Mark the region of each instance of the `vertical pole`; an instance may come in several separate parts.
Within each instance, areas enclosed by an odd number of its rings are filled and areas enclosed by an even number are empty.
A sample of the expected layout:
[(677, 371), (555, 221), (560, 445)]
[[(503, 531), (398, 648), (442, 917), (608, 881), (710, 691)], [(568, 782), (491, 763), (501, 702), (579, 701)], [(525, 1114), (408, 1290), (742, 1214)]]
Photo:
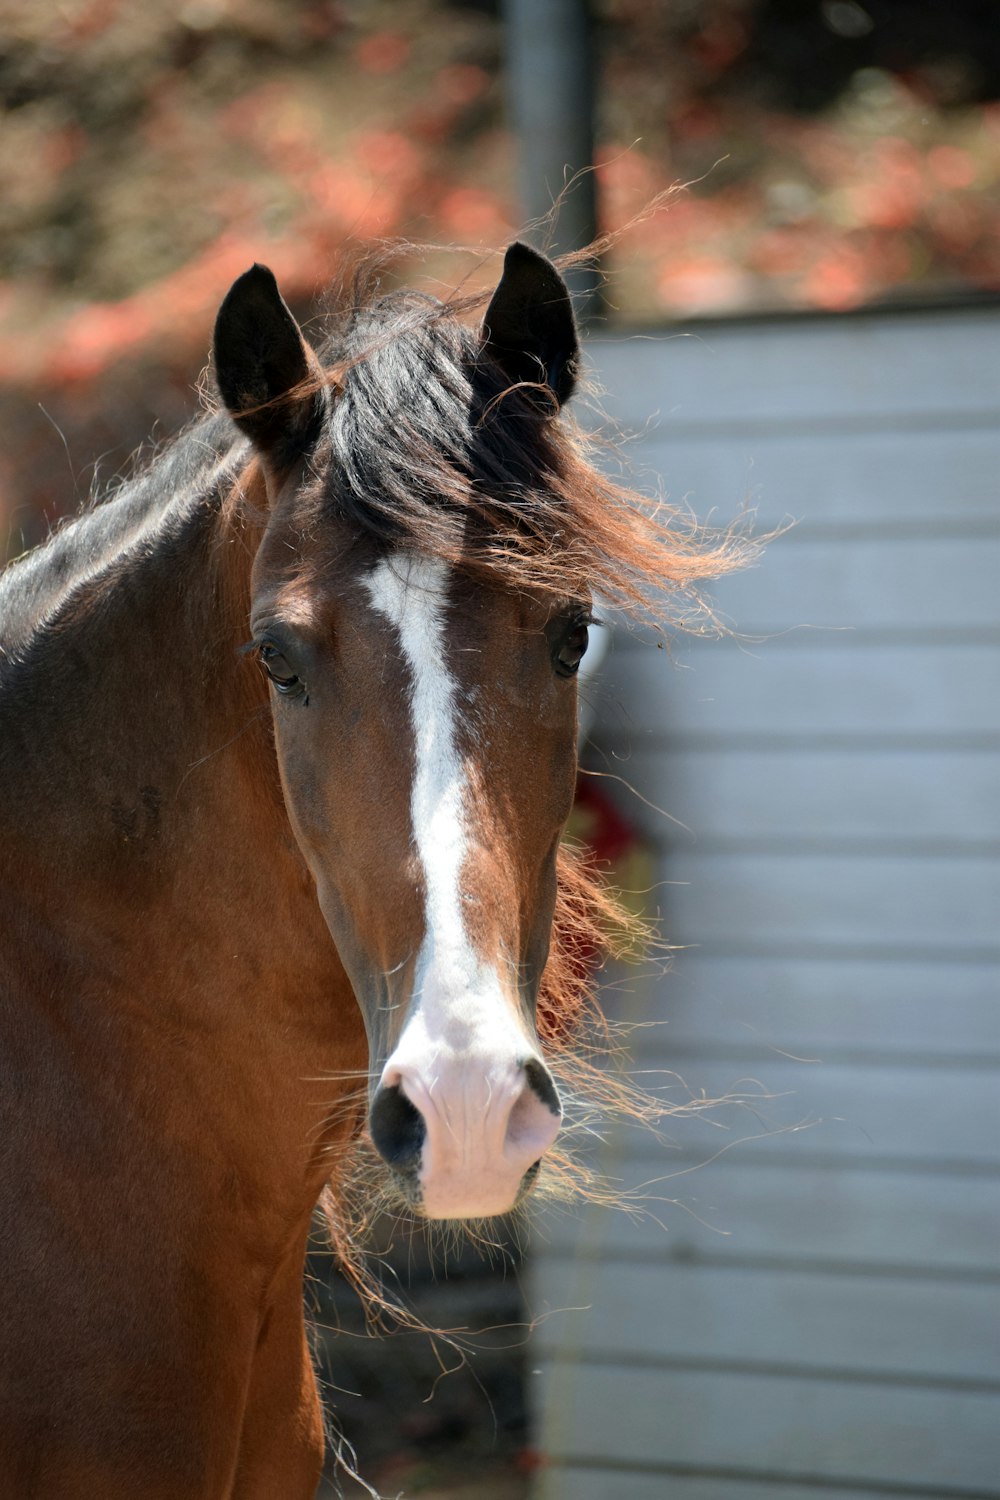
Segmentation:
[[(516, 141), (520, 208), (527, 221), (543, 219), (569, 182), (579, 173), (560, 205), (557, 220), (532, 227), (527, 236), (552, 254), (579, 249), (592, 242), (597, 233), (596, 186), (593, 170), (595, 74), (590, 0), (505, 0), (509, 115)], [(577, 313), (584, 318), (596, 309), (598, 274), (589, 269), (571, 272), (567, 278), (575, 295)]]

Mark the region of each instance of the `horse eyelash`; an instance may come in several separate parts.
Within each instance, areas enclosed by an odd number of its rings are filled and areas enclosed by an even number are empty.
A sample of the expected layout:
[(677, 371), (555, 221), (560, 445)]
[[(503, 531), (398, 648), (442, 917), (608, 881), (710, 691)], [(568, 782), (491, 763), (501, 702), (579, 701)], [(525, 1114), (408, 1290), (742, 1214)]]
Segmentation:
[(276, 651), (282, 649), (275, 642), (266, 635), (253, 639), (238, 647), (236, 653), (241, 658), (260, 652), (265, 646), (273, 646)]

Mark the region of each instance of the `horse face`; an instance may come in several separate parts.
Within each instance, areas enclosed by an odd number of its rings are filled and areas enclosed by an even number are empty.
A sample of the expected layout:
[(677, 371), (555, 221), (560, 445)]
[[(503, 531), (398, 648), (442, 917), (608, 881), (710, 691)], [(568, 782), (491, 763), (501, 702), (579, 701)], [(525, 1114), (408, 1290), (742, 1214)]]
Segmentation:
[(329, 578), (308, 612), (268, 585), (261, 565), (253, 631), (272, 683), (275, 738), (286, 803), (296, 837), (314, 876), (320, 903), (365, 1015), (378, 1082), (370, 1114), (373, 1140), (423, 1210), (433, 1217), (478, 1216), (507, 1211), (558, 1130), (559, 1104), (533, 1035), (533, 1012), (552, 922), (557, 842), (571, 805), (575, 773), (576, 691), (558, 655), (581, 631), (575, 612), (549, 612), (541, 602), (470, 586), (437, 561), (404, 552), (390, 552), (343, 577)]
[[(506, 589), (453, 566), (407, 540), (395, 545), (359, 535), (330, 511), (319, 557), (311, 558), (301, 515), (301, 468), (275, 456), (289, 440), (288, 426), (250, 433), (270, 460), (271, 517), (254, 566), (252, 627), (256, 649), (270, 681), (278, 762), (290, 821), (316, 883), (319, 902), (366, 1019), (375, 1080), (369, 1120), (373, 1140), (415, 1208), (435, 1218), (490, 1216), (514, 1207), (559, 1129), (560, 1103), (534, 1038), (534, 1006), (548, 947), (556, 887), (556, 849), (572, 801), (576, 761), (576, 669), (586, 643), (585, 612), (580, 602), (557, 606), (540, 591)], [(565, 387), (575, 354), (543, 348), (530, 356)], [(310, 357), (284, 350), (282, 381), (306, 379)], [(287, 331), (290, 315), (281, 303), (268, 328)], [(316, 409), (296, 414), (301, 434), (316, 426)], [(216, 333), (221, 389), (233, 388), (231, 360), (224, 377)], [(496, 320), (511, 340), (512, 315), (501, 306)], [(552, 297), (552, 268), (542, 261), (545, 295)], [(497, 360), (509, 369), (517, 360), (505, 344)], [(517, 262), (517, 291), (523, 298), (526, 267)], [(247, 425), (245, 396), (234, 412)]]

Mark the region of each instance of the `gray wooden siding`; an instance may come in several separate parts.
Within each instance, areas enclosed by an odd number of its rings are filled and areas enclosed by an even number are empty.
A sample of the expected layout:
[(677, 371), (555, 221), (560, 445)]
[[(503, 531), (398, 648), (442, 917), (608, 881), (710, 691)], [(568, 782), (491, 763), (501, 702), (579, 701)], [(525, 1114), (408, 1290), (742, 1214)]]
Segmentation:
[(675, 498), (723, 521), (751, 502), (764, 528), (797, 518), (755, 569), (720, 585), (716, 599), (743, 639), (675, 642), (669, 657), (636, 632), (616, 631), (597, 697), (596, 764), (621, 776), (678, 823), (621, 794), (658, 856), (663, 933), (680, 947), (669, 975), (625, 976), (613, 1004), (626, 1019), (660, 1023), (637, 1032), (634, 1066), (674, 1104), (730, 1095), (728, 1105), (667, 1122), (663, 1136), (613, 1133), (599, 1153), (604, 1171), (648, 1200), (637, 1220), (602, 1210), (542, 1221), (535, 1239), (532, 1308), (542, 1319), (532, 1342), (542, 1468), (537, 1500), (841, 1500), (1000, 1497), (1000, 648), (1000, 313), (985, 310), (715, 327), (691, 336), (590, 346), (614, 416), (643, 434), (632, 457)]

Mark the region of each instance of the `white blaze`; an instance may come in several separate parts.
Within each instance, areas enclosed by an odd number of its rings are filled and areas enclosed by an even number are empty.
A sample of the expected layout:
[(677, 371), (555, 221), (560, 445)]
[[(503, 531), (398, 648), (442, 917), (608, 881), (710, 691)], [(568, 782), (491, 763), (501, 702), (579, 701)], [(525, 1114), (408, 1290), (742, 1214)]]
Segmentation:
[(418, 988), (422, 969), (431, 963), (441, 982), (458, 987), (469, 984), (478, 966), (467, 937), (461, 909), (459, 882), (466, 851), (464, 800), (467, 780), (455, 737), (455, 684), (445, 664), (444, 616), (449, 568), (441, 561), (410, 554), (396, 554), (377, 565), (365, 582), (373, 606), (396, 626), (412, 678), (411, 711), (415, 745), (415, 777), (410, 800), (414, 839), (425, 878), (427, 932), (418, 962)]
[(467, 853), (467, 775), (457, 742), (456, 683), (447, 668), (445, 626), (449, 569), (441, 561), (399, 552), (378, 564), (364, 582), (372, 604), (398, 631), (412, 682), (411, 709), (415, 749), (415, 771), (411, 799), (413, 837), (425, 882), (425, 934), (417, 957), (411, 1015), (381, 1077), (385, 1086), (399, 1086), (424, 1117), (427, 1130), (420, 1173), (426, 1211), (434, 1218), (502, 1213), (513, 1205), (524, 1171), (547, 1149), (559, 1120), (532, 1095), (526, 1108), (517, 1102), (529, 1091), (522, 1065), (535, 1051), (518, 1019), (496, 968), (478, 956), (465, 926), (461, 880)]

